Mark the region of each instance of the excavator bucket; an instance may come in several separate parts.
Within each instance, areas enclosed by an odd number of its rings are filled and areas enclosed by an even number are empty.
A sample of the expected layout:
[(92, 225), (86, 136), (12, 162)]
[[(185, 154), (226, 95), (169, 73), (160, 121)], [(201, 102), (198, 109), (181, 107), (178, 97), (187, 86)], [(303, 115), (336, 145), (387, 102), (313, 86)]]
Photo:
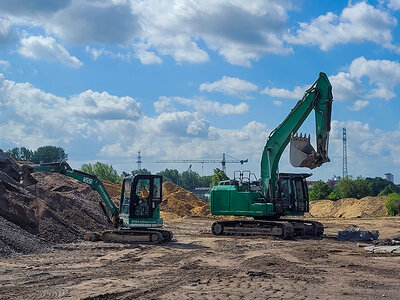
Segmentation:
[(310, 142), (310, 136), (304, 135), (304, 138), (300, 133), (300, 136), (296, 135), (291, 137), (290, 144), (290, 161), (293, 167), (302, 167), (315, 168), (316, 152)]
[(32, 169), (25, 165), (23, 166), (22, 166), (20, 174), (20, 184), (26, 187), (32, 185), (36, 184), (38, 181), (31, 175), (32, 171)]

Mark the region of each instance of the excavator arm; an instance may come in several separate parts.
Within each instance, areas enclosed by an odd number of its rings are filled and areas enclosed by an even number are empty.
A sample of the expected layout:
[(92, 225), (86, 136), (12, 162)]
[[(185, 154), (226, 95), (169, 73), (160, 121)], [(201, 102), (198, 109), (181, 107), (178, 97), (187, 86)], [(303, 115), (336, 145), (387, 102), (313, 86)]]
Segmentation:
[[(98, 192), (102, 199), (104, 203), (107, 207), (111, 213), (111, 220), (114, 225), (117, 226), (120, 224), (119, 213), (118, 209), (111, 199), (106, 190), (102, 182), (96, 176), (77, 170), (71, 168), (68, 163), (64, 162), (58, 163), (45, 163), (34, 165), (27, 165), (23, 166), (22, 171), (22, 180), (24, 185), (29, 185), (29, 177), (32, 172), (49, 172), (58, 173), (66, 176), (71, 177), (79, 181), (87, 184), (94, 190)], [(102, 202), (100, 202), (103, 210), (106, 213)]]
[[(265, 196), (272, 198), (275, 191), (275, 185), (277, 177), (278, 164), (281, 156), (287, 145), (291, 142), (290, 153), (290, 160), (293, 166), (298, 167), (307, 167), (312, 169), (320, 166), (324, 163), (330, 161), (327, 154), (331, 117), (332, 103), (333, 99), (332, 92), (332, 87), (325, 73), (320, 73), (318, 78), (315, 82), (291, 111), (286, 118), (269, 136), (263, 152), (261, 164), (261, 180)], [(315, 113), (316, 129), (316, 138), (317, 148), (315, 150), (310, 143), (310, 137), (297, 135), (297, 131), (314, 108)]]

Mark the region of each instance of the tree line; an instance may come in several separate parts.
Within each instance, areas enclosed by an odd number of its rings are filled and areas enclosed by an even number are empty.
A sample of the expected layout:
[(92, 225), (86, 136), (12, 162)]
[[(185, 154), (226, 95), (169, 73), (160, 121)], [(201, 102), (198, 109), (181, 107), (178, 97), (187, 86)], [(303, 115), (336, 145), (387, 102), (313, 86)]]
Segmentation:
[(326, 199), (333, 200), (337, 200), (345, 198), (355, 198), (360, 199), (367, 196), (387, 196), (387, 200), (385, 202), (385, 206), (389, 215), (393, 216), (400, 214), (400, 186), (380, 177), (371, 178), (369, 177), (365, 178), (359, 177), (355, 179), (348, 177), (340, 180), (336, 186), (332, 187), (323, 181), (319, 181), (313, 185), (309, 192), (309, 197), (310, 201)]
[(49, 146), (42, 146), (33, 151), (25, 147), (16, 147), (6, 152), (17, 161), (29, 161), (35, 163), (40, 163), (57, 162), (66, 161), (68, 158), (68, 156), (63, 148), (55, 146)]
[(318, 181), (313, 185), (309, 192), (309, 197), (310, 201), (326, 199), (335, 200), (346, 198), (355, 198), (360, 199), (367, 196), (380, 196), (387, 195), (391, 193), (400, 193), (400, 186), (380, 177), (370, 178), (371, 177), (364, 178), (360, 177), (356, 178), (347, 177), (340, 180), (336, 186), (329, 186), (326, 182)]
[[(170, 181), (188, 190), (200, 187), (210, 187), (218, 184), (219, 181), (224, 180), (228, 178), (223, 171), (218, 168), (214, 170), (214, 175), (204, 176), (200, 176), (197, 172), (189, 170), (188, 171), (180, 172), (175, 169), (166, 169), (156, 174), (163, 175), (163, 181)], [(39, 163), (60, 162), (68, 160), (68, 156), (63, 148), (55, 146), (42, 146), (33, 151), (25, 147), (16, 147), (6, 152), (17, 161), (29, 161), (35, 163)], [(95, 164), (83, 164), (80, 169), (82, 171), (96, 176), (100, 179), (109, 181), (117, 184), (121, 183), (124, 177), (130, 174), (124, 172), (120, 174), (114, 169), (112, 165), (100, 162), (96, 162)], [(144, 168), (139, 170), (134, 170), (133, 174), (151, 174), (151, 172)]]

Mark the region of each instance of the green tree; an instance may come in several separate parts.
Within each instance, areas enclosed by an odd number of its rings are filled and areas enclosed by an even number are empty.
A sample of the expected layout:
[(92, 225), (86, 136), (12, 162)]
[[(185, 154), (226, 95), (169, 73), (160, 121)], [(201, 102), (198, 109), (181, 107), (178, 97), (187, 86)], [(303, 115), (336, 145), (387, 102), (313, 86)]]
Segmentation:
[(377, 195), (382, 196), (387, 195), (392, 193), (396, 193), (400, 194), (400, 187), (398, 185), (390, 184), (392, 185), (388, 185)]
[(335, 201), (340, 199), (336, 192), (334, 191), (336, 190), (332, 191), (328, 196), (328, 199), (331, 200)]
[(371, 188), (367, 180), (364, 179), (360, 177), (356, 179), (346, 178), (345, 178), (339, 181), (337, 188), (338, 188), (338, 195), (341, 199), (344, 198), (355, 198), (360, 199), (363, 197), (371, 195)]
[(211, 186), (215, 186), (219, 184), (219, 182), (224, 180), (228, 180), (229, 178), (221, 169), (217, 168), (215, 170), (214, 168), (214, 173), (212, 177)]
[(330, 193), (331, 193), (331, 189), (328, 184), (320, 180), (321, 181), (317, 181), (312, 187), (309, 192), (309, 200), (312, 201), (324, 199), (327, 199)]
[(367, 181), (371, 188), (371, 196), (376, 196), (383, 190), (388, 186), (392, 186), (395, 184), (392, 182), (387, 180), (380, 177), (378, 177), (372, 178), (368, 177), (364, 179)]
[(116, 170), (110, 165), (104, 163), (98, 162), (97, 161), (94, 165), (90, 164), (83, 164), (81, 167), (81, 171), (87, 173), (97, 176), (98, 178), (102, 180), (106, 180), (114, 183), (118, 183), (118, 184), (122, 182), (122, 176), (119, 176)]
[(137, 174), (146, 175), (151, 175), (151, 172), (145, 168), (144, 169), (134, 170), (134, 174), (137, 175), (135, 174), (139, 175)]
[(189, 170), (190, 171), (186, 171), (182, 172), (181, 177), (180, 186), (186, 189), (193, 189), (197, 187), (199, 187), (200, 179), (200, 175), (196, 172)]
[(211, 186), (212, 178), (213, 176), (211, 175), (207, 175), (209, 176), (203, 176), (200, 178), (199, 187), (209, 187)]
[(12, 149), (7, 151), (8, 154), (16, 160), (23, 161), (32, 161), (33, 151), (23, 147), (20, 148), (16, 147)]
[(177, 185), (180, 179), (180, 175), (178, 171), (179, 170), (173, 169), (167, 169), (165, 170), (158, 173), (156, 173), (163, 176), (163, 182), (167, 181), (171, 181)]
[(32, 159), (33, 163), (39, 163), (44, 162), (42, 163), (57, 162), (66, 161), (68, 158), (68, 156), (63, 148), (55, 146), (42, 146), (37, 149), (37, 150), (33, 152)]
[(389, 215), (392, 216), (394, 216), (400, 214), (400, 195), (397, 193), (392, 193), (388, 195), (388, 198), (385, 203), (385, 206)]

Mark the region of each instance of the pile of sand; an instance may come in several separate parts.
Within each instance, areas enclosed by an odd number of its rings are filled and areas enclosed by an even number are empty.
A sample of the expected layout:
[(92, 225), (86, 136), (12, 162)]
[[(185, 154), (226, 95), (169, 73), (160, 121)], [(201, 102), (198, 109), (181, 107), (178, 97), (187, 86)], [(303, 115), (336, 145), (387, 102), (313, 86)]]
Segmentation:
[(121, 189), (121, 184), (112, 183), (112, 182), (104, 180), (101, 180), (106, 190), (110, 197), (119, 202), (120, 201)]
[(368, 196), (361, 199), (349, 198), (342, 199), (337, 201), (326, 200), (314, 201), (310, 202), (310, 215), (316, 217), (326, 217), (349, 218), (374, 217), (379, 216), (388, 216), (386, 209), (384, 204), (387, 198), (384, 196), (376, 197), (372, 197)]
[[(206, 217), (210, 216), (210, 208), (208, 203), (204, 201), (199, 198), (194, 194), (182, 188), (175, 184), (169, 181), (163, 183), (162, 188), (163, 197), (163, 201), (161, 205), (161, 211), (171, 213), (181, 217)], [(168, 214), (164, 214), (163, 217), (165, 218)]]
[(55, 243), (73, 242), (83, 237), (86, 232), (105, 230), (109, 225), (98, 203), (100, 199), (98, 193), (94, 191), (87, 185), (69, 177), (60, 174), (39, 172), (31, 174), (38, 182), (34, 186), (22, 187), (19, 182), (19, 167), (14, 160), (1, 150), (0, 152), (0, 256), (7, 256), (22, 253), (31, 253)]

